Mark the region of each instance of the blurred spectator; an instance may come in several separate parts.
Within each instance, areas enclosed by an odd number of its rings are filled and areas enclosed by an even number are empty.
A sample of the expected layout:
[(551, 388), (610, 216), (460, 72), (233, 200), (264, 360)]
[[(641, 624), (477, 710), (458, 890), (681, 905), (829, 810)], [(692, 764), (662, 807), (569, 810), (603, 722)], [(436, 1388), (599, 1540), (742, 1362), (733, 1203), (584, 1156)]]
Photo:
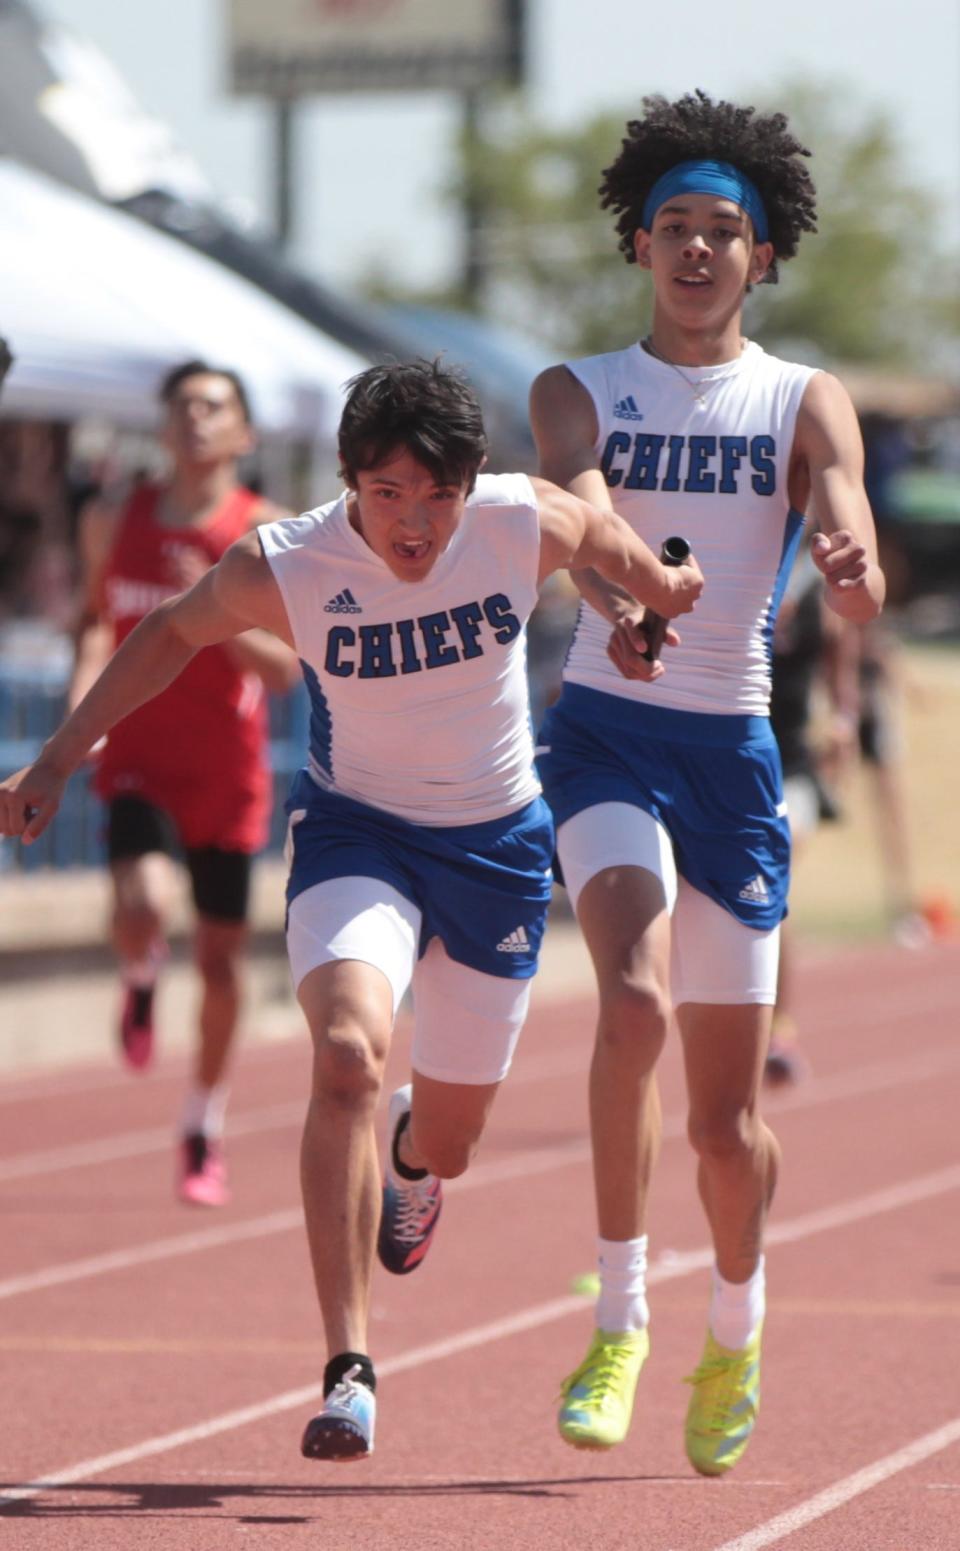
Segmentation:
[[(834, 820), (840, 815), (835, 792), (856, 749), (858, 692), (857, 679), (857, 631), (825, 606), (823, 582), (807, 548), (797, 561), (777, 616), (773, 639), (771, 719), (780, 750), (794, 864), (798, 860), (810, 835), (822, 820)], [(779, 969), (770, 1045), (765, 1065), (765, 1080), (770, 1085), (797, 1081), (805, 1067), (797, 1045), (794, 1012), (794, 932), (789, 916), (781, 924)], [(828, 706), (823, 737), (815, 741), (813, 730), (814, 702), (820, 689)]]
[(929, 941), (931, 932), (917, 895), (907, 809), (901, 703), (903, 688), (902, 650), (889, 625), (881, 619), (859, 629), (859, 746), (873, 800), (887, 920), (894, 939), (904, 947), (918, 947)]
[(15, 618), (31, 611), (30, 605), (35, 597), (35, 566), (41, 542), (42, 524), (39, 513), (34, 509), (9, 500), (0, 486), (0, 623), (9, 618)]
[(73, 613), (73, 568), (66, 472), (69, 442), (68, 427), (59, 424), (27, 421), (0, 422), (0, 613), (9, 617), (43, 615), (56, 629), (67, 630)]
[(878, 413), (869, 413), (859, 417), (864, 443), (865, 461), (864, 484), (876, 520), (880, 522), (890, 514), (889, 488), (891, 479), (911, 461), (911, 444), (903, 422), (890, 416)]

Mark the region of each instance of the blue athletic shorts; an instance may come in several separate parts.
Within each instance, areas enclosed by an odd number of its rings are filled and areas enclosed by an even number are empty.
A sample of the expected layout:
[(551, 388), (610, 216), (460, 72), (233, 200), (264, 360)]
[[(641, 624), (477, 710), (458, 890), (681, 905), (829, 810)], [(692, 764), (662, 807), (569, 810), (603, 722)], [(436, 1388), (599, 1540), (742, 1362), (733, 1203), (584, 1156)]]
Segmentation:
[(642, 704), (569, 682), (546, 715), (538, 742), (538, 771), (557, 826), (589, 807), (611, 801), (631, 803), (657, 818), (672, 839), (678, 873), (748, 926), (768, 931), (786, 915), (790, 856), (789, 826), (784, 805), (779, 751), (768, 717), (690, 713)]
[(340, 877), (361, 876), (383, 880), (409, 899), (422, 913), (419, 956), (436, 935), (452, 960), (499, 978), (529, 978), (535, 974), (551, 894), (554, 830), (549, 808), (541, 797), (506, 817), (465, 826), (422, 826), (321, 788), (302, 770), (295, 778), (285, 808), (294, 821), (291, 828), (292, 859), (287, 888), (287, 904), (312, 885)]

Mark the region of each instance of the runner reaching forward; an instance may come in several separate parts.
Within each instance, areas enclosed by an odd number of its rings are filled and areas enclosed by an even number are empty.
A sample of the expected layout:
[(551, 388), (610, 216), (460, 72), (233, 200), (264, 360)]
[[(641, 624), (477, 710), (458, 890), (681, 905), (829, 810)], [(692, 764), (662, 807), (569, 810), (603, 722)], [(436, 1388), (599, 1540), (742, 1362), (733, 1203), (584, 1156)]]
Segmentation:
[[(296, 988), (315, 1043), (314, 1076), (302, 1145), (302, 1180), (308, 1235), (328, 1350), (324, 1409), (306, 1426), (303, 1453), (321, 1459), (356, 1458), (372, 1450), (376, 1380), (367, 1340), (369, 1285), (375, 1243), (388, 1270), (407, 1273), (422, 1261), (441, 1209), (441, 1181), (466, 1169), (524, 1020), (550, 893), (553, 828), (533, 769), (523, 635), (541, 579), (559, 567), (588, 565), (668, 617), (691, 609), (703, 585), (697, 565), (667, 570), (621, 519), (539, 479), (479, 475), (486, 445), (479, 405), (465, 382), (433, 363), (371, 368), (353, 381), (341, 421), (339, 447), (346, 490), (333, 503), (242, 537), (190, 591), (153, 611), (129, 636), (83, 701), (30, 768), (0, 784), (0, 832), (32, 839), (50, 822), (70, 773), (108, 727), (173, 681), (196, 651), (258, 625), (292, 646), (301, 660), (312, 703), (310, 759), (291, 789), (288, 945)], [(412, 981), (415, 1004), (412, 1087), (400, 1088), (390, 1104), (390, 1154), (381, 1198), (373, 1121), (396, 1010)]]

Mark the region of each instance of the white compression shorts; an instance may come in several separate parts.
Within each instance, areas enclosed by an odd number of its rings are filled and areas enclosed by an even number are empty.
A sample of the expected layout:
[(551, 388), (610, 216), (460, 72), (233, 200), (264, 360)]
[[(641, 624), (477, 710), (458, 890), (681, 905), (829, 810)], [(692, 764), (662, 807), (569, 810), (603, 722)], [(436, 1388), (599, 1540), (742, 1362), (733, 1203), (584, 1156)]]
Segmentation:
[(779, 926), (761, 932), (745, 925), (724, 908), (678, 876), (668, 834), (652, 816), (632, 803), (606, 802), (585, 809), (559, 827), (556, 846), (573, 909), (585, 884), (600, 871), (616, 866), (642, 866), (661, 880), (666, 908), (671, 912), (671, 994), (675, 1007), (687, 1003), (732, 1005), (775, 1004), (779, 948)]
[(442, 1082), (482, 1085), (500, 1082), (509, 1069), (528, 1008), (532, 980), (491, 976), (451, 960), (437, 937), (432, 939), (422, 959), (417, 960), (421, 914), (415, 905), (389, 884), (360, 875), (320, 882), (296, 896), (289, 909), (287, 945), (295, 987), (314, 968), (337, 960), (356, 960), (378, 968), (391, 985), (394, 1018), (407, 990), (412, 987), (414, 1010), (412, 1065), (417, 1073)]

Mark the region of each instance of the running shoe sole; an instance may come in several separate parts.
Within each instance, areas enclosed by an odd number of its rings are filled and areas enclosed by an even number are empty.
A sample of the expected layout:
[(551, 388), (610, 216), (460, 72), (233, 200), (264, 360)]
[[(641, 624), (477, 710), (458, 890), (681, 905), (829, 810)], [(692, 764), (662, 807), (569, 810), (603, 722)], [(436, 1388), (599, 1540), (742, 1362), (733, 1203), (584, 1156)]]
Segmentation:
[(301, 1453), (305, 1458), (335, 1462), (352, 1462), (368, 1457), (374, 1450), (359, 1427), (353, 1425), (341, 1418), (325, 1417), (321, 1412), (307, 1424), (301, 1443)]

